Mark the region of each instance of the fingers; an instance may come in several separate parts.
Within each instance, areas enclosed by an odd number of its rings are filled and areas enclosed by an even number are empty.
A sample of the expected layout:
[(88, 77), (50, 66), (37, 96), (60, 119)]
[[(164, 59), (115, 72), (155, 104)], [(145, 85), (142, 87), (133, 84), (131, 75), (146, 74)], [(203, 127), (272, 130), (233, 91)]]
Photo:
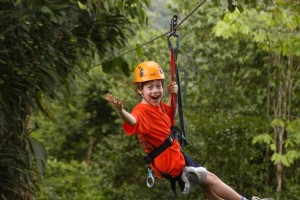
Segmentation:
[(176, 82), (175, 81), (171, 81), (173, 82), (170, 82), (168, 89), (169, 93), (173, 94), (177, 94), (178, 90), (178, 86)]
[(111, 94), (107, 94), (105, 97), (105, 98), (111, 105), (113, 102), (113, 96)]
[(105, 98), (115, 109), (119, 110), (123, 109), (123, 98), (115, 97), (110, 94), (107, 94)]
[(117, 98), (116, 101), (116, 105), (118, 110), (124, 109), (123, 108), (123, 98), (119, 98), (121, 99)]

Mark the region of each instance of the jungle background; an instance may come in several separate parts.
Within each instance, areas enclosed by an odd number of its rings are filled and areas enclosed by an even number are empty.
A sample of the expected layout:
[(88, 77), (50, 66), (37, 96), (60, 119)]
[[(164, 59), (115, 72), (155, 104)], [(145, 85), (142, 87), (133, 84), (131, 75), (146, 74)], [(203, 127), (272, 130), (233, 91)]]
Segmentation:
[[(1, 0), (0, 5), (0, 153), (0, 199), (6, 200), (31, 199), (49, 200), (58, 199), (66, 200), (139, 199), (173, 199), (168, 180), (156, 180), (153, 188), (146, 187), (147, 167), (143, 160), (143, 150), (135, 136), (126, 136), (122, 129), (122, 122), (105, 100), (105, 95), (109, 93), (124, 98), (126, 110), (131, 110), (140, 99), (134, 89), (132, 73), (137, 64), (145, 60), (153, 60), (159, 63), (168, 76), (170, 63), (170, 54), (165, 34), (170, 28), (170, 20), (175, 13), (180, 21), (202, 2), (194, 0), (128, 0), (118, 1), (30, 0)], [(216, 0), (207, 0), (177, 28), (180, 39), (178, 55), (178, 65), (180, 73), (185, 127), (189, 144), (183, 150), (243, 195), (267, 196), (284, 200), (297, 200), (300, 196), (300, 95), (300, 31), (300, 2), (293, 0), (258, 0), (254, 1)], [(205, 199), (202, 190), (198, 189), (189, 195), (178, 197), (182, 199)]]

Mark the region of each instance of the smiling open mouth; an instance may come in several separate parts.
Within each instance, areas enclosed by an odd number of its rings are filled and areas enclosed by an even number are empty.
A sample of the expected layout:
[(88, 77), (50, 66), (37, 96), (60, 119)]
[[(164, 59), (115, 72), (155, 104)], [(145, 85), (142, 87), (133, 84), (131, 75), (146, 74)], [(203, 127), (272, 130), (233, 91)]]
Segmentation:
[(157, 97), (151, 96), (151, 99), (156, 100), (160, 99), (160, 96), (155, 96)]

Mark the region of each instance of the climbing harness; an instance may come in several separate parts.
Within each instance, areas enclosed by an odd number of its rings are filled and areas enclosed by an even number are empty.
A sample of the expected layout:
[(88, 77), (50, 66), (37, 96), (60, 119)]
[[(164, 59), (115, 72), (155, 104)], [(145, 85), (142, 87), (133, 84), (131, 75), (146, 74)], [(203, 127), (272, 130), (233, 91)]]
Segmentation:
[[(173, 145), (175, 139), (179, 141), (180, 144), (181, 142), (180, 141), (184, 141), (183, 137), (182, 136), (182, 132), (179, 127), (173, 126), (172, 125), (171, 130), (169, 135), (161, 145), (155, 148), (149, 153), (145, 156), (144, 155), (144, 159), (149, 166), (148, 167), (148, 175), (147, 180), (146, 182), (148, 187), (151, 188), (154, 184), (154, 178), (152, 175), (152, 171), (150, 165), (151, 164), (153, 165), (151, 166), (156, 168), (153, 162), (155, 158), (165, 151), (168, 148)], [(173, 177), (167, 173), (161, 172), (157, 169), (156, 169), (161, 175), (162, 176), (167, 179), (170, 180), (171, 188), (175, 196), (177, 196), (176, 187), (176, 182), (178, 182), (181, 189), (183, 192), (184, 187), (184, 183), (180, 177), (181, 176)]]
[(167, 137), (161, 145), (155, 148), (149, 153), (148, 152), (146, 156), (144, 156), (144, 159), (148, 165), (149, 164), (152, 163), (154, 159), (167, 149), (169, 147), (173, 145), (174, 141), (174, 139), (178, 140), (179, 142), (183, 140), (183, 137), (182, 137), (180, 128), (176, 127), (177, 126), (172, 126), (171, 129), (169, 136)]

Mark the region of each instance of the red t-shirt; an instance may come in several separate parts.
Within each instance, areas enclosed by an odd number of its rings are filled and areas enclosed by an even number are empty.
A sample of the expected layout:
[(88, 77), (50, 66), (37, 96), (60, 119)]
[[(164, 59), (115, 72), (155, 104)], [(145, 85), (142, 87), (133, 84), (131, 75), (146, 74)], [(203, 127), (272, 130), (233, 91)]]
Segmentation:
[[(123, 124), (124, 131), (129, 135), (137, 134), (139, 139), (143, 146), (146, 153), (151, 152), (153, 148), (157, 147), (162, 144), (168, 135), (170, 134), (171, 120), (170, 120), (172, 113), (171, 107), (163, 103), (161, 105), (163, 106), (155, 106), (148, 104), (138, 103), (131, 113), (137, 120), (135, 125), (131, 126), (126, 123)], [(154, 159), (154, 163), (155, 167), (151, 164), (151, 166), (157, 177), (162, 178), (161, 174), (157, 170), (161, 172), (166, 173), (174, 177), (179, 176), (185, 165), (185, 161), (182, 152), (181, 154), (180, 146), (177, 140), (174, 140), (173, 145), (168, 148), (162, 153)]]

